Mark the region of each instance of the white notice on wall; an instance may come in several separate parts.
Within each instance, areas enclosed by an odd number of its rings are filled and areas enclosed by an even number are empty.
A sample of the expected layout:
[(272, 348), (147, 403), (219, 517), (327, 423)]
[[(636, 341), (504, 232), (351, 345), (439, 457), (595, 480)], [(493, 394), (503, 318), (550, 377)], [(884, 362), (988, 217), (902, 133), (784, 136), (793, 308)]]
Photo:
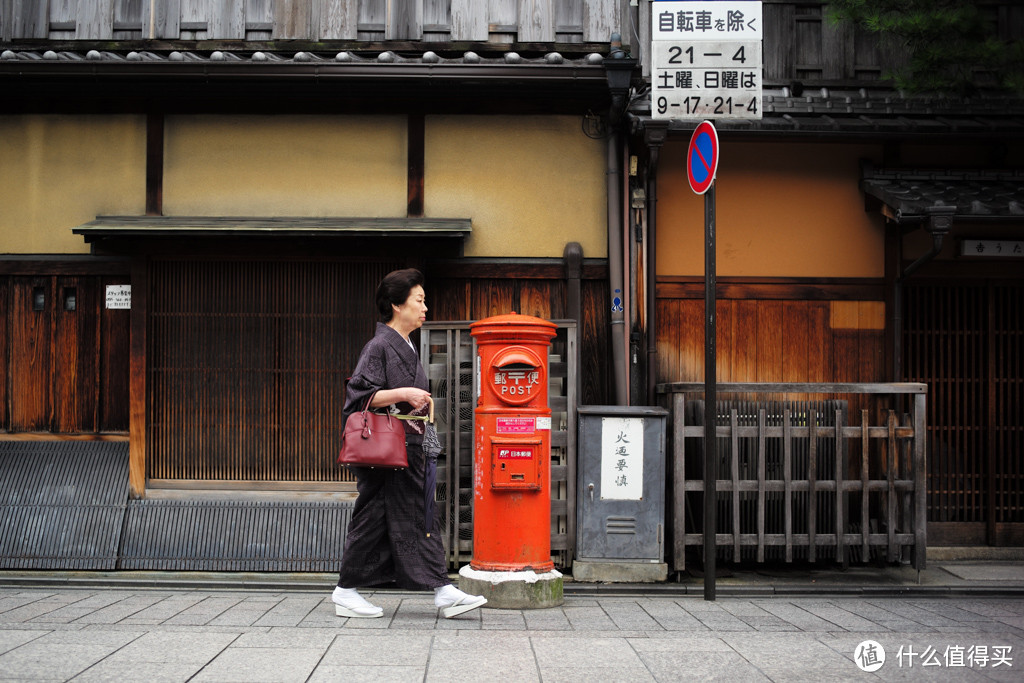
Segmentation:
[(601, 455), (601, 500), (641, 500), (643, 496), (643, 418), (628, 418), (602, 417)]
[(127, 284), (120, 284), (118, 285), (107, 285), (105, 296), (105, 309), (131, 309), (131, 285)]

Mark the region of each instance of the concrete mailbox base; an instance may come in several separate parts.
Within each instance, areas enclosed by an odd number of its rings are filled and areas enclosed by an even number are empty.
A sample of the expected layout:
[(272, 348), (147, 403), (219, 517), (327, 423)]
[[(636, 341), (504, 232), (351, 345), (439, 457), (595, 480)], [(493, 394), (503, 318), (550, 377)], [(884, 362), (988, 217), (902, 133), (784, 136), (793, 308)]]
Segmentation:
[(459, 570), (459, 589), (467, 593), (484, 596), (488, 601), (486, 608), (523, 609), (543, 608), (559, 606), (564, 603), (563, 580), (562, 574), (556, 570), (538, 574), (530, 570), (505, 572), (476, 570), (467, 565)]
[(663, 582), (667, 580), (668, 571), (666, 563), (655, 562), (627, 561), (576, 560), (573, 564), (573, 580), (580, 582), (601, 582), (648, 583)]

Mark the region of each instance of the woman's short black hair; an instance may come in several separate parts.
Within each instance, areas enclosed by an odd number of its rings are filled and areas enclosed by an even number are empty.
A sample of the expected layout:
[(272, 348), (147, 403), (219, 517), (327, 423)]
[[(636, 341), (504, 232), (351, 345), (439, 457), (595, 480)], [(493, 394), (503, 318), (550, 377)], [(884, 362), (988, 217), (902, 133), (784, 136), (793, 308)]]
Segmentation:
[(424, 285), (424, 276), (419, 270), (412, 268), (393, 271), (385, 276), (377, 288), (376, 300), (381, 322), (389, 322), (393, 316), (392, 305), (400, 306), (407, 300), (413, 287)]

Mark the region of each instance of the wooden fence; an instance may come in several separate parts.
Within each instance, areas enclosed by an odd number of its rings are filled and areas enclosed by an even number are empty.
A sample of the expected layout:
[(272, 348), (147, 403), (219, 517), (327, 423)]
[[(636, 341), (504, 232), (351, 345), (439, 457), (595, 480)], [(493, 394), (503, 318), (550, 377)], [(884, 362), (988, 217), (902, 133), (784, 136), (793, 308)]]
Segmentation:
[[(744, 421), (740, 406), (727, 400), (718, 400), (716, 482), (717, 499), (716, 548), (734, 561), (740, 561), (747, 549), (758, 563), (775, 556), (791, 563), (797, 555), (812, 563), (829, 555), (841, 564), (879, 560), (897, 562), (908, 556), (915, 569), (924, 569), (926, 556), (926, 384), (718, 383), (719, 396), (787, 397), (781, 401), (755, 400)], [(673, 569), (685, 569), (687, 546), (704, 546), (703, 523), (695, 513), (703, 510), (704, 478), (703, 420), (687, 404), (704, 393), (704, 383), (659, 384), (658, 391), (671, 411), (670, 520)], [(848, 396), (872, 407), (860, 410), (859, 424), (851, 424), (843, 402), (804, 401), (805, 396)], [(910, 412), (900, 417), (892, 405), (907, 400)], [(834, 413), (823, 420), (822, 409)]]

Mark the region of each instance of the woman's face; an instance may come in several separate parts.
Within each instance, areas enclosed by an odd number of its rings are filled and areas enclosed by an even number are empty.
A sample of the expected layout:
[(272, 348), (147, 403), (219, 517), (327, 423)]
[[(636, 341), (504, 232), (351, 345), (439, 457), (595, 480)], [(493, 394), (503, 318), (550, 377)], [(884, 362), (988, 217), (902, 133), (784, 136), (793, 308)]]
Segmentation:
[(416, 284), (410, 291), (409, 295), (405, 302), (400, 305), (392, 305), (393, 312), (392, 325), (399, 331), (406, 335), (410, 332), (416, 330), (425, 322), (427, 309), (425, 302), (425, 293), (423, 287)]

